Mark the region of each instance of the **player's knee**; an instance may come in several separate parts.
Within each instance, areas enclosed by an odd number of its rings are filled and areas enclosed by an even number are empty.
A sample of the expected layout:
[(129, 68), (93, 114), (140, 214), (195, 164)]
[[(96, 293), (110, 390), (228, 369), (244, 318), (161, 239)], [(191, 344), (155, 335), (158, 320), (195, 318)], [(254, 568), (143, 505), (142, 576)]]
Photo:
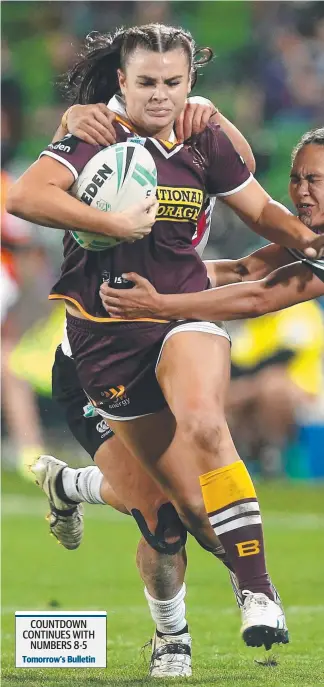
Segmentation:
[(195, 447), (200, 451), (217, 454), (222, 440), (224, 424), (223, 417), (217, 409), (212, 412), (204, 407), (204, 408), (189, 414), (187, 416), (179, 426), (185, 435), (187, 441), (191, 446)]
[(145, 517), (139, 509), (132, 509), (131, 512), (144, 538), (151, 547), (159, 553), (173, 555), (179, 552), (181, 548), (185, 545), (187, 536), (187, 530), (181, 521), (177, 512), (172, 504), (168, 502), (161, 505), (157, 512), (154, 525), (150, 524), (150, 519)]

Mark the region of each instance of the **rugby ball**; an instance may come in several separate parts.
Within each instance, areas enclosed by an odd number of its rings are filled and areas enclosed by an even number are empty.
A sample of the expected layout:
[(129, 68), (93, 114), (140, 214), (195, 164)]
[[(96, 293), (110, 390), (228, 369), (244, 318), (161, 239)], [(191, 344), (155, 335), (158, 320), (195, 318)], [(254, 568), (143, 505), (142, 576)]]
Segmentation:
[[(155, 195), (157, 183), (157, 171), (152, 155), (140, 143), (130, 142), (116, 144), (103, 149), (98, 153), (87, 163), (71, 189), (71, 194), (82, 202), (103, 212), (118, 212), (126, 209), (151, 195)], [(98, 234), (71, 230), (71, 234), (75, 240), (83, 249), (93, 251), (100, 251), (112, 248), (124, 240)]]

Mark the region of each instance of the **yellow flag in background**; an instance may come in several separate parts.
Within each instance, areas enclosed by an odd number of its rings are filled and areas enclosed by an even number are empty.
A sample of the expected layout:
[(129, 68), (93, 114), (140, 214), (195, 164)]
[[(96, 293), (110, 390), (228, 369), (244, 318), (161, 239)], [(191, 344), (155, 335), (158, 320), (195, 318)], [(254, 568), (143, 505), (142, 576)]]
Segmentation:
[(57, 304), (52, 310), (49, 316), (38, 321), (29, 329), (24, 334), (10, 356), (10, 369), (16, 376), (27, 381), (37, 393), (46, 396), (51, 396), (51, 372), (54, 360), (55, 350), (62, 340), (65, 320), (65, 307), (61, 304)]

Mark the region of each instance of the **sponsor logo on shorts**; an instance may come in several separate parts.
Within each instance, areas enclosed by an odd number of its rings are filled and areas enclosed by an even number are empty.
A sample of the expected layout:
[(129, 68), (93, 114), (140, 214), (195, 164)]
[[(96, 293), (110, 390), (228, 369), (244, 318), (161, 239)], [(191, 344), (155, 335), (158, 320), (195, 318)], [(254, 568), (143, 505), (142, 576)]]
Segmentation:
[(121, 385), (119, 386), (110, 388), (108, 391), (104, 391), (100, 394), (101, 396), (111, 400), (122, 397), (127, 394), (125, 394), (125, 387)]
[(120, 407), (129, 405), (130, 401), (127, 395), (125, 387), (122, 385), (117, 386), (109, 388), (110, 389), (104, 391), (99, 394), (105, 399), (100, 405), (108, 405), (108, 409), (115, 409)]
[(103, 437), (107, 434), (111, 433), (112, 431), (108, 425), (107, 424), (105, 420), (101, 420), (96, 426), (96, 430), (101, 434), (103, 435)]
[(112, 387), (99, 393), (103, 400), (97, 401), (91, 398), (91, 403), (97, 408), (112, 409), (116, 409), (130, 404), (130, 400), (123, 385), (118, 385), (117, 387)]

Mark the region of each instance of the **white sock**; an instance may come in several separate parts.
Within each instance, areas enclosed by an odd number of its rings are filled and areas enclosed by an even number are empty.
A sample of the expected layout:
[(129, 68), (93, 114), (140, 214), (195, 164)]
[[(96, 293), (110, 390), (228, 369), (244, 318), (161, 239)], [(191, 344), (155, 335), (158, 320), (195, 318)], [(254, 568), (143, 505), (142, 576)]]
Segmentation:
[(67, 467), (62, 470), (62, 482), (64, 491), (68, 499), (77, 502), (87, 502), (93, 504), (105, 504), (105, 501), (101, 498), (100, 490), (103, 479), (103, 475), (97, 466), (93, 465), (82, 468), (74, 469)]
[(184, 583), (177, 594), (173, 599), (160, 601), (152, 597), (145, 586), (144, 592), (149, 605), (152, 618), (156, 625), (157, 630), (163, 634), (168, 634), (180, 632), (184, 629), (187, 624), (185, 616), (185, 603), (186, 587)]

